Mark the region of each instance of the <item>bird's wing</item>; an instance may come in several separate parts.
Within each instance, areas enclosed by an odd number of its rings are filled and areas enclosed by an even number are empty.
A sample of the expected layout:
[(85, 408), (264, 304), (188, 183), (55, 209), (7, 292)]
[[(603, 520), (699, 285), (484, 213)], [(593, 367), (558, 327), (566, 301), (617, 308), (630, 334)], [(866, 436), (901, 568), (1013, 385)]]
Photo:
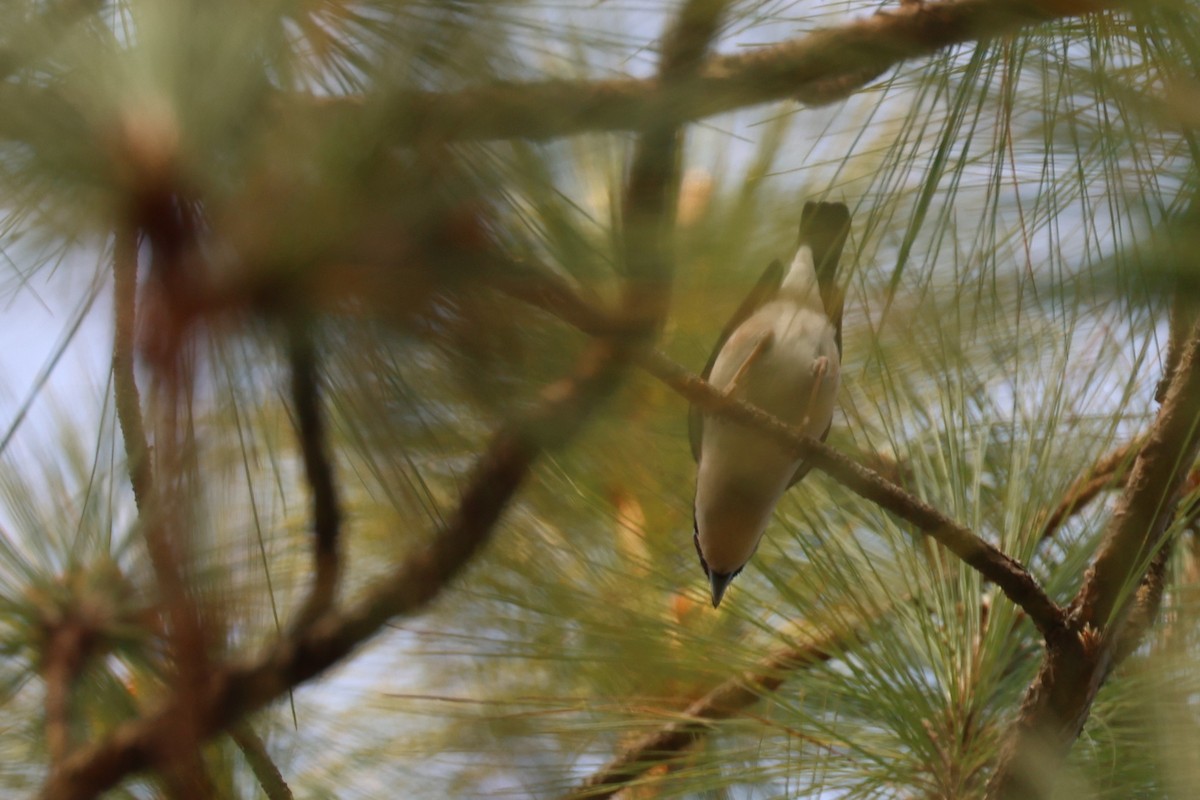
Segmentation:
[(799, 245), (807, 244), (811, 247), (816, 274), (823, 305), (827, 315), (835, 329), (835, 339), (840, 357), (842, 350), (842, 322), (845, 293), (837, 286), (837, 275), (840, 258), (849, 231), (850, 217), (846, 204), (808, 201), (804, 204), (799, 229)]
[[(732, 333), (760, 307), (778, 292), (784, 273), (783, 264), (778, 260), (773, 260), (762, 276), (727, 324), (718, 339), (702, 373), (702, 378), (707, 381), (719, 354)], [(692, 453), (695, 460), (699, 463), (703, 430), (703, 412), (693, 404), (689, 411), (688, 427)]]

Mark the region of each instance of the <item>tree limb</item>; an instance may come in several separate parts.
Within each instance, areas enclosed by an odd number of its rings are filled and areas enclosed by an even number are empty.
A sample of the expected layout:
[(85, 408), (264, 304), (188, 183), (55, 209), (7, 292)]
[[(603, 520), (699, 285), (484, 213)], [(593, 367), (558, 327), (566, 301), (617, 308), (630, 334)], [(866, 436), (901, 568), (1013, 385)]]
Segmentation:
[[(169, 619), (176, 671), (176, 693), (182, 697), (190, 697), (207, 661), (202, 619), (188, 591), (164, 517), (164, 505), (157, 493), (135, 374), (135, 337), (137, 325), (137, 306), (138, 232), (135, 226), (120, 223), (114, 235), (113, 258), (114, 292), (114, 339), (112, 364), (115, 404), (123, 440), (128, 470), (138, 514), (157, 585)], [(192, 738), (195, 709), (185, 703), (177, 709), (175, 735), (166, 738), (159, 757), (167, 768), (167, 776), (181, 797), (205, 796), (208, 781), (204, 766)]]
[(1118, 448), (1099, 460), (1085, 476), (1075, 481), (1067, 491), (1063, 499), (1047, 517), (1042, 529), (1041, 539), (1051, 538), (1057, 530), (1067, 519), (1081, 511), (1104, 490), (1123, 486), (1136, 453), (1142, 444), (1142, 440), (1133, 440)]
[(311, 495), (314, 539), (314, 575), (312, 588), (296, 619), (295, 626), (303, 627), (326, 611), (335, 601), (341, 566), (339, 547), (341, 516), (332, 464), (325, 439), (325, 428), (322, 416), (318, 369), (313, 332), (307, 328), (313, 321), (304, 319), (289, 320), (287, 334), (287, 353), (291, 369), (291, 392), (296, 420), (297, 434), (301, 447), (306, 476)]
[(1028, 691), (1002, 751), (986, 795), (990, 798), (1035, 798), (1049, 795), (1054, 776), (1089, 715), (1094, 698), (1110, 667), (1137, 596), (1137, 589), (1164, 546), (1163, 535), (1178, 506), (1182, 485), (1200, 449), (1200, 326), (1193, 326), (1158, 414), (1136, 460), (1099, 551), (1067, 613), (1071, 634), (1049, 641), (1044, 663)]
[(247, 722), (234, 725), (229, 735), (242, 752), (268, 800), (293, 800), (293, 793), (268, 752), (265, 743)]
[[(881, 13), (836, 27), (817, 30), (802, 38), (734, 55), (715, 56), (700, 65), (682, 93), (668, 91), (659, 78), (591, 81), (548, 80), (521, 83), (503, 82), (452, 92), (407, 91), (396, 94), (391, 104), (392, 135), (397, 144), (409, 144), (429, 136), (440, 141), (510, 139), (542, 140), (588, 132), (641, 130), (667, 113), (678, 121), (693, 120), (796, 96), (809, 103), (828, 103), (843, 98), (895, 65), (959, 44), (1004, 36), (1057, 19), (1078, 17), (1126, 5), (1118, 0), (955, 0), (923, 3), (895, 13)], [(314, 100), (314, 110), (320, 118), (358, 111), (360, 99)]]
[(779, 688), (790, 673), (832, 660), (862, 638), (873, 620), (830, 630), (803, 643), (782, 648), (766, 658), (755, 667), (725, 681), (694, 702), (673, 721), (633, 743), (601, 770), (588, 778), (575, 790), (564, 796), (564, 800), (596, 800), (609, 797), (630, 784), (654, 766), (681, 756), (692, 744), (709, 733), (714, 723), (732, 717)]

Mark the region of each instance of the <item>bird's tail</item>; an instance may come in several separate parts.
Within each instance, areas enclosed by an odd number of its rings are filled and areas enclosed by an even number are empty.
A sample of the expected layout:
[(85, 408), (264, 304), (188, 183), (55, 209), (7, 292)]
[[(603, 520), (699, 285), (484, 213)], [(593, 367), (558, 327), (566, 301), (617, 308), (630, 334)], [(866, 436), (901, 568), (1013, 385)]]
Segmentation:
[(809, 201), (804, 204), (799, 227), (799, 246), (807, 244), (811, 248), (816, 275), (823, 303), (830, 318), (838, 328), (838, 346), (840, 351), (840, 325), (842, 313), (843, 295), (837, 288), (837, 273), (839, 261), (850, 228), (850, 216), (847, 206), (842, 203), (819, 202)]
[(810, 201), (805, 203), (801, 217), (799, 229), (799, 245), (808, 244), (811, 248), (819, 283), (824, 286), (832, 281), (836, 274), (837, 266), (849, 231), (850, 217), (847, 205), (840, 203), (818, 202)]

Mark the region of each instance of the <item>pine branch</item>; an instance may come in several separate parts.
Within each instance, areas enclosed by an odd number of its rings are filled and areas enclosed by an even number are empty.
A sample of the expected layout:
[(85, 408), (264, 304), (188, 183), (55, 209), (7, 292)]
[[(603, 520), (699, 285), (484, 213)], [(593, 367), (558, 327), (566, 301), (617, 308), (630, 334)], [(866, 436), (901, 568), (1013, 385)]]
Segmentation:
[[(113, 254), (114, 296), (114, 339), (112, 364), (115, 404), (125, 450), (127, 467), (138, 513), (155, 577), (169, 619), (176, 666), (176, 694), (184, 699), (192, 696), (192, 688), (199, 684), (208, 660), (202, 619), (189, 593), (163, 516), (164, 506), (157, 493), (135, 374), (134, 342), (137, 325), (137, 305), (138, 232), (134, 226), (121, 224), (115, 232)], [(177, 709), (174, 734), (164, 739), (160, 760), (167, 768), (167, 778), (181, 798), (202, 793), (209, 780), (196, 746), (194, 725), (197, 709), (185, 702)]]
[(601, 770), (588, 778), (575, 790), (564, 796), (564, 800), (596, 800), (609, 797), (631, 784), (655, 766), (681, 756), (697, 741), (713, 731), (713, 723), (733, 717), (779, 688), (790, 674), (831, 660), (861, 640), (874, 620), (833, 629), (802, 644), (782, 648), (766, 658), (757, 666), (725, 681), (691, 704), (676, 720), (641, 738), (623, 751)]
[(1200, 451), (1200, 325), (1192, 327), (1187, 346), (1174, 369), (1171, 383), (1153, 425), (1140, 450), (1102, 545), (1068, 611), (1069, 634), (1049, 640), (1044, 663), (1026, 694), (1017, 720), (1011, 729), (988, 789), (988, 798), (1034, 798), (1047, 796), (1058, 768), (1086, 722), (1094, 699), (1110, 667), (1137, 598), (1137, 591), (1164, 545), (1163, 536), (1178, 507), (1182, 486)]
[(1065, 521), (1085, 509), (1089, 503), (1107, 489), (1122, 488), (1136, 453), (1142, 444), (1141, 440), (1134, 440), (1118, 448), (1099, 460), (1084, 477), (1079, 479), (1072, 484), (1061, 501), (1047, 517), (1042, 530), (1041, 539), (1051, 538)]
[(268, 752), (265, 743), (248, 723), (244, 722), (233, 727), (230, 735), (245, 757), (268, 800), (293, 800), (293, 793)]
[(306, 477), (311, 494), (314, 540), (314, 576), (310, 594), (299, 612), (295, 624), (298, 628), (305, 626), (329, 609), (335, 600), (341, 567), (339, 544), (342, 517), (340, 510), (332, 463), (328, 452), (321, 406), (318, 368), (313, 332), (307, 327), (311, 320), (290, 320), (287, 333), (287, 354), (291, 369), (291, 393), (296, 419), (297, 435), (301, 446)]
[[(894, 13), (881, 13), (837, 27), (817, 30), (802, 38), (744, 53), (713, 57), (699, 66), (683, 92), (669, 90), (658, 78), (578, 81), (501, 82), (454, 92), (401, 91), (392, 101), (392, 136), (399, 145), (425, 139), (452, 141), (519, 138), (541, 140), (588, 132), (641, 130), (667, 113), (676, 121), (689, 121), (783, 99), (798, 98), (810, 104), (828, 103), (846, 97), (893, 66), (960, 44), (1004, 36), (1059, 19), (1079, 17), (1127, 5), (1119, 0), (955, 0), (907, 5)], [(315, 99), (314, 110), (319, 118), (358, 113), (360, 99)]]

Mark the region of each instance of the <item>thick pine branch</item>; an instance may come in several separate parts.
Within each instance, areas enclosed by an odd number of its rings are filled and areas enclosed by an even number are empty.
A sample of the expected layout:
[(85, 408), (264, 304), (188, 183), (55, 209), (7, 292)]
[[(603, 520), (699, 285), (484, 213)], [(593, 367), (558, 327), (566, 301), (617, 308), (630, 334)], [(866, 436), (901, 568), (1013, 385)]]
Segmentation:
[[(1118, 650), (1127, 646), (1126, 625), (1138, 606), (1138, 587), (1146, 587), (1148, 606), (1156, 608), (1156, 586), (1146, 581), (1164, 544), (1163, 537), (1180, 501), (1182, 486), (1200, 450), (1200, 326), (1194, 326), (1174, 372), (1159, 413), (1140, 450), (1099, 551), (1069, 609), (1070, 634), (1051, 640), (1042, 667), (1028, 690), (988, 788), (988, 798), (1035, 798), (1047, 795), (1064, 758), (1086, 722), (1098, 690), (1109, 672)], [(1133, 625), (1141, 624), (1134, 613)]]
[[(795, 40), (743, 53), (713, 57), (699, 65), (691, 79), (668, 86), (660, 78), (572, 81), (500, 82), (454, 92), (400, 91), (391, 102), (392, 137), (399, 144), (431, 139), (445, 141), (508, 139), (542, 140), (587, 132), (644, 130), (666, 114), (676, 121), (688, 121), (789, 98), (820, 105), (844, 98), (895, 65), (960, 44), (1003, 36), (1055, 20), (1082, 16), (1127, 5), (1117, 0), (958, 0), (950, 2), (915, 4), (812, 33)], [(356, 99), (316, 100), (316, 111), (320, 116), (355, 112), (361, 102)]]

